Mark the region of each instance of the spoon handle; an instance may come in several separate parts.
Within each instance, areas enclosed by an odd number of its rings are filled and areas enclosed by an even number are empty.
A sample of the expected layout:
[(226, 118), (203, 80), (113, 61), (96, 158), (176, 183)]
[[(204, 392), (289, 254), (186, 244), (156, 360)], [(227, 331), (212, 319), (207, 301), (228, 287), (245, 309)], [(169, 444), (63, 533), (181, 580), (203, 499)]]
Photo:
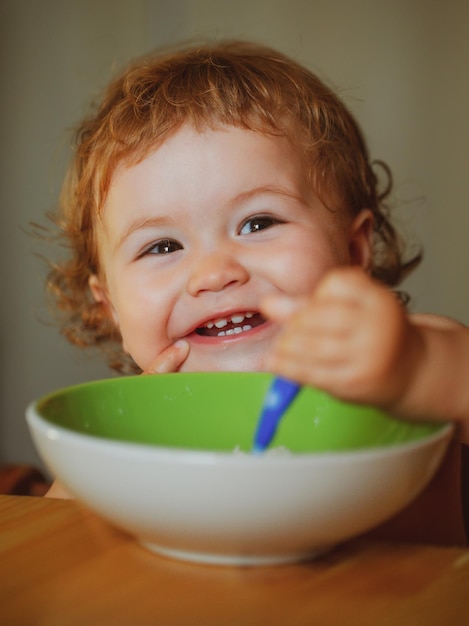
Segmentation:
[(272, 440), (274, 436), (279, 422), (285, 412), (293, 401), (300, 390), (301, 386), (296, 382), (280, 377), (276, 377), (271, 384), (265, 397), (254, 439), (253, 452), (261, 452), (265, 450)]

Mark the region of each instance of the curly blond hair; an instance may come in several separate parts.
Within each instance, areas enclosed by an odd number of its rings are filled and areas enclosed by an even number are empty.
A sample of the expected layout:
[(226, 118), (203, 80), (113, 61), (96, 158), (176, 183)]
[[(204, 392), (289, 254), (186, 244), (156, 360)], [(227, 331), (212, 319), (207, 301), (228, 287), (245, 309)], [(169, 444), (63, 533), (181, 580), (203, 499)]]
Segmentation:
[(74, 345), (106, 347), (110, 367), (124, 373), (140, 371), (132, 360), (122, 349), (120, 334), (100, 303), (93, 301), (88, 282), (90, 276), (100, 272), (99, 257), (95, 236), (95, 224), (103, 207), (113, 174), (118, 164), (136, 164), (183, 125), (190, 124), (197, 128), (224, 124), (288, 137), (302, 154), (314, 190), (332, 209), (330, 197), (339, 198), (339, 208), (356, 214), (365, 207), (373, 211), (374, 231), (372, 276), (390, 286), (397, 286), (403, 277), (418, 261), (418, 256), (404, 263), (403, 243), (390, 221), (385, 202), (391, 191), (391, 175), (385, 164), (378, 162), (387, 180), (383, 190), (379, 191), (376, 173), (360, 128), (347, 108), (334, 92), (313, 74), (295, 61), (270, 48), (242, 42), (218, 42), (145, 57), (134, 63), (108, 87), (98, 108), (79, 125), (75, 137), (75, 153), (63, 189), (59, 211), (53, 218), (69, 250), (69, 258), (53, 266), (48, 278), (48, 285), (62, 314), (62, 332)]

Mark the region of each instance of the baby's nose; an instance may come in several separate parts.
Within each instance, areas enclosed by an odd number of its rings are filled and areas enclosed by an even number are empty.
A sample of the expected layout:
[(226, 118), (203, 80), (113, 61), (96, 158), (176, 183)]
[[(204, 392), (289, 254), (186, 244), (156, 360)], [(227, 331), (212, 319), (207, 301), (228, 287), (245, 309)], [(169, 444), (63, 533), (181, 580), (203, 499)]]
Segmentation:
[(249, 278), (249, 273), (242, 263), (238, 261), (235, 257), (229, 254), (219, 253), (206, 254), (192, 266), (190, 275), (187, 286), (188, 292), (193, 296), (197, 296), (204, 292), (218, 292), (230, 286), (240, 285), (245, 283)]

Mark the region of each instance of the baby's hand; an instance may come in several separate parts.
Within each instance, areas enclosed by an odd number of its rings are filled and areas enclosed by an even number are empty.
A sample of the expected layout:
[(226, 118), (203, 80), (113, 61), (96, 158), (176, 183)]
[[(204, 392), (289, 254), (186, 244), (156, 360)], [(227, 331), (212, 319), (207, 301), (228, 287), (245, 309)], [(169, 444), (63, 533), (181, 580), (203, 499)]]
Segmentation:
[(182, 364), (186, 359), (189, 353), (190, 346), (186, 340), (179, 340), (167, 348), (161, 353), (157, 357), (144, 372), (146, 374), (160, 374), (177, 372)]
[(329, 273), (310, 297), (297, 300), (281, 297), (271, 297), (262, 305), (263, 312), (270, 318), (282, 325), (283, 329), (265, 364), (267, 370), (322, 389), (344, 400), (390, 407), (397, 403), (406, 390), (410, 373), (414, 371), (416, 360), (421, 358), (422, 348), (419, 334), (411, 324), (401, 304), (390, 290), (371, 280), (360, 268), (341, 268)]

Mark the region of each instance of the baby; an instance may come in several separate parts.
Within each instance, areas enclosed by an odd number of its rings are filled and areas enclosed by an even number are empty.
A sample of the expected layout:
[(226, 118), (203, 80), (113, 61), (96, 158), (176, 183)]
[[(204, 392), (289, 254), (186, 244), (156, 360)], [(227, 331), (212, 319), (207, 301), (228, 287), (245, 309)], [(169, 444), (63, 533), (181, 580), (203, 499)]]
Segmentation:
[[(346, 400), (377, 405), (405, 418), (453, 420), (466, 438), (469, 413), (469, 330), (452, 321), (432, 316), (410, 316), (393, 290), (420, 259), (407, 257), (404, 246), (389, 220), (386, 204), (392, 185), (386, 165), (371, 163), (361, 131), (345, 106), (330, 89), (306, 69), (276, 51), (251, 44), (221, 42), (139, 60), (109, 87), (99, 108), (78, 130), (75, 157), (64, 189), (58, 223), (71, 251), (71, 258), (53, 269), (48, 282), (64, 315), (63, 332), (76, 345), (105, 347), (111, 367), (123, 373), (228, 370), (271, 371), (326, 390)], [(387, 177), (382, 191), (378, 184), (377, 168)]]

